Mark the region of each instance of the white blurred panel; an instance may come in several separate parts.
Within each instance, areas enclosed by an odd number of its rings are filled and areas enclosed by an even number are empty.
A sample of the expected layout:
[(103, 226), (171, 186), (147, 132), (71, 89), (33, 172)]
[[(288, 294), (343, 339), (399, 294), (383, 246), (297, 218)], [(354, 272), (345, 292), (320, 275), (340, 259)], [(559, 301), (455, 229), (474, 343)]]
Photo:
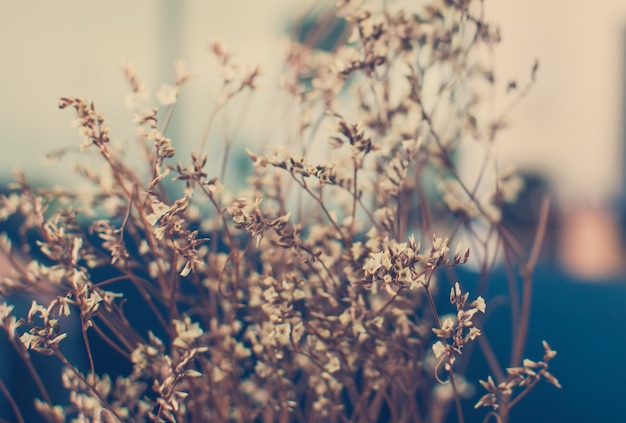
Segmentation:
[[(0, 176), (6, 177), (15, 166), (60, 181), (67, 167), (40, 167), (39, 156), (58, 147), (77, 146), (82, 142), (70, 125), (71, 112), (56, 109), (59, 96), (80, 96), (92, 98), (111, 124), (113, 140), (128, 142), (132, 133), (131, 116), (123, 106), (127, 87), (119, 67), (122, 58), (134, 64), (153, 95), (162, 82), (172, 81), (174, 60), (186, 59), (189, 69), (198, 76), (184, 88), (170, 133), (183, 154), (197, 146), (220, 83), (215, 64), (206, 45), (218, 36), (228, 44), (242, 67), (260, 64), (263, 76), (259, 80), (259, 92), (243, 117), (236, 109), (248, 100), (244, 98), (218, 120), (209, 140), (219, 146), (224, 127), (235, 127), (238, 140), (267, 142), (279, 128), (267, 126), (276, 103), (273, 96), (282, 59), (280, 40), (290, 19), (307, 9), (309, 1), (268, 0), (194, 1), (183, 2), (146, 0), (94, 2), (64, 0), (53, 2), (3, 2), (0, 6), (0, 113)], [(499, 150), (502, 161), (541, 171), (551, 178), (563, 197), (603, 201), (622, 189), (624, 95), (626, 4), (623, 0), (526, 0), (486, 0), (488, 16), (502, 26), (503, 42), (495, 56), (501, 87), (511, 78), (524, 85), (535, 58), (540, 60), (539, 80), (529, 95), (511, 114), (512, 127), (502, 134)], [(501, 96), (499, 106), (504, 107), (507, 101)]]
[(68, 146), (78, 146), (83, 142), (70, 123), (73, 116), (71, 111), (60, 111), (57, 107), (59, 96), (69, 96), (91, 98), (96, 102), (96, 106), (111, 123), (113, 137), (119, 137), (129, 128), (132, 117), (124, 108), (124, 96), (127, 91), (127, 85), (122, 75), (120, 62), (124, 59), (136, 64), (148, 82), (154, 82), (158, 74), (157, 69), (159, 51), (157, 30), (162, 17), (157, 2), (147, 0), (92, 2), (76, 0), (62, 0), (53, 2), (2, 2), (0, 9), (0, 90), (3, 99), (0, 103), (1, 124), (0, 129), (0, 174), (4, 179), (17, 167), (24, 169), (28, 174), (60, 182), (62, 173), (67, 174), (63, 167), (41, 167), (40, 157), (48, 151)]
[(602, 202), (616, 195), (623, 186), (624, 104), (624, 82), (626, 76), (623, 64), (626, 60), (626, 2), (619, 0), (586, 1), (552, 0), (500, 0), (486, 2), (489, 17), (501, 25), (503, 41), (496, 55), (497, 70), (502, 85), (509, 79), (516, 79), (521, 86), (527, 81), (535, 57), (540, 63), (537, 83), (528, 96), (511, 115), (512, 127), (502, 134), (500, 150), (502, 159), (506, 162), (518, 163), (520, 167), (538, 170), (550, 177), (562, 199), (579, 201)]

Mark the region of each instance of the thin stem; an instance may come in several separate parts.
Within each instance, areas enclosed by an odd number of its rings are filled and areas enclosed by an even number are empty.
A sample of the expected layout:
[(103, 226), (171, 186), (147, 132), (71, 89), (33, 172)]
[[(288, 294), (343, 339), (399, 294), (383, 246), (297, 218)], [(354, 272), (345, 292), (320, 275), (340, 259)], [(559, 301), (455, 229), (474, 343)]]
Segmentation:
[(502, 419), (499, 415), (499, 414), (494, 411), (490, 411), (485, 417), (483, 420), (483, 423), (487, 423), (492, 416), (496, 423), (502, 423), (503, 420)]
[(532, 276), (542, 246), (546, 231), (549, 215), (550, 199), (546, 196), (543, 201), (541, 206), (538, 226), (535, 238), (529, 259), (522, 270), (523, 278), (522, 308), (521, 312), (520, 325), (515, 341), (515, 345), (511, 362), (512, 366), (516, 366), (521, 361), (526, 341), (530, 317), (530, 313), (533, 281)]
[(210, 113), (206, 124), (204, 128), (201, 136), (201, 140), (198, 151), (201, 153), (204, 149), (206, 144), (207, 139), (214, 121), (217, 114), (220, 109), (219, 104), (216, 104)]
[(11, 343), (20, 356), (23, 360), (28, 370), (45, 402), (52, 404), (51, 399), (39, 375), (31, 362), (29, 354), (21, 343), (19, 344), (12, 338), (10, 338)]
[(343, 242), (349, 245), (348, 241), (345, 237), (341, 229), (335, 221), (332, 216), (330, 212), (326, 207), (323, 201), (310, 190), (304, 180), (300, 181), (292, 174), (290, 174), (295, 181), (316, 201), (337, 232), (337, 233), (341, 238)]
[[(157, 289), (147, 280), (131, 273), (126, 273), (126, 274), (111, 278), (104, 281), (93, 284), (91, 288), (99, 288), (118, 281), (129, 279), (137, 289), (147, 304), (153, 312), (158, 321), (159, 321), (165, 330), (168, 326), (156, 307), (156, 305), (152, 299), (155, 298), (159, 300), (162, 304), (166, 304), (166, 301), (161, 292)], [(147, 291), (149, 288), (150, 292)]]
[(428, 275), (426, 284), (423, 286), (425, 286), (425, 290), (431, 309), (437, 328), (441, 329), (441, 324), (432, 295), (429, 288), (430, 282), (431, 279), (434, 272), (432, 270)]
[(4, 395), (10, 406), (16, 419), (17, 419), (18, 423), (24, 423), (23, 417), (13, 397), (1, 378), (0, 379), (0, 390)]
[(82, 309), (81, 312), (81, 332), (87, 355), (90, 366), (91, 376), (95, 381), (95, 368), (91, 348), (88, 339), (86, 330), (87, 322), (82, 315)]
[(460, 423), (464, 423), (464, 419), (463, 412), (460, 401), (460, 398), (455, 381), (454, 373), (451, 368), (449, 374), (449, 378), (454, 394), (454, 398), (457, 414), (457, 422)]
[(477, 339), (480, 347), (483, 353), (484, 357), (488, 364), (491, 372), (495, 377), (497, 382), (499, 383), (505, 380), (504, 374), (501, 369), (496, 355), (494, 352), (490, 342), (488, 340), (485, 333), (481, 333), (481, 335)]
[(105, 341), (108, 345), (125, 358), (125, 359), (130, 360), (131, 357), (129, 353), (125, 351), (108, 337), (97, 324), (93, 323), (92, 328), (97, 332), (101, 339)]
[(220, 165), (219, 180), (223, 183), (224, 183), (227, 164), (228, 159), (229, 155), (232, 145), (232, 139), (226, 135), (226, 139), (224, 147), (223, 158)]
[[(166, 288), (167, 284), (163, 277), (165, 273), (161, 261), (157, 259), (159, 256), (158, 252), (160, 251), (157, 246), (152, 229), (140, 204), (138, 196), (133, 195), (136, 189), (137, 183), (133, 184), (133, 188), (131, 192), (123, 181), (121, 169), (126, 170), (123, 166), (119, 165), (116, 160), (112, 157), (109, 151), (103, 143), (99, 145), (101, 154), (105, 159), (111, 168), (115, 181), (122, 190), (125, 196), (135, 207), (139, 215), (139, 219), (151, 252), (155, 258), (159, 270), (157, 278), (162, 289)], [(129, 174), (133, 174), (129, 172), (123, 172)]]
[(54, 352), (55, 356), (60, 359), (63, 363), (75, 376), (79, 378), (98, 399), (102, 405), (116, 417), (118, 421), (123, 422), (124, 421), (110, 404), (106, 400), (95, 388), (95, 378), (93, 384), (89, 383), (84, 377), (84, 376), (80, 374), (75, 367), (71, 365), (63, 355), (55, 347)]
[(172, 117), (173, 113), (176, 103), (169, 105), (166, 111), (166, 113), (161, 123), (161, 127), (159, 131), (161, 134), (165, 135)]
[(126, 347), (128, 351), (133, 351), (139, 335), (133, 330), (124, 317), (113, 313), (112, 311), (106, 312), (100, 311), (95, 317), (101, 320), (104, 325), (116, 336), (120, 343)]
[(527, 385), (525, 389), (516, 396), (511, 402), (507, 404), (506, 411), (508, 416), (508, 412), (517, 404), (533, 389), (535, 385), (539, 382), (540, 378), (537, 377), (537, 378), (533, 380), (530, 384)]
[(382, 229), (379, 223), (377, 222), (375, 217), (371, 211), (366, 207), (361, 198), (358, 198), (357, 200), (359, 204), (368, 217), (370, 221), (376, 228), (379, 232), (382, 232)]
[[(449, 379), (454, 393), (454, 397), (457, 414), (457, 421), (460, 423), (464, 423), (464, 418), (459, 396), (454, 377), (454, 372), (451, 366), (449, 372)], [(427, 295), (436, 324), (437, 328), (441, 329), (440, 321), (433, 298), (429, 290), (430, 280), (434, 272), (431, 272), (428, 277), (428, 281), (425, 286), (425, 290)]]
[(393, 303), (400, 294), (405, 287), (401, 286), (398, 290), (399, 291), (389, 299), (372, 317), (373, 318), (378, 316), (389, 306)]
[(353, 162), (353, 179), (354, 189), (352, 201), (351, 219), (350, 228), (349, 235), (348, 233), (349, 239), (349, 246), (352, 242), (352, 239), (354, 235), (354, 231), (355, 225), (358, 195), (358, 182), (357, 184), (358, 169), (356, 159)]

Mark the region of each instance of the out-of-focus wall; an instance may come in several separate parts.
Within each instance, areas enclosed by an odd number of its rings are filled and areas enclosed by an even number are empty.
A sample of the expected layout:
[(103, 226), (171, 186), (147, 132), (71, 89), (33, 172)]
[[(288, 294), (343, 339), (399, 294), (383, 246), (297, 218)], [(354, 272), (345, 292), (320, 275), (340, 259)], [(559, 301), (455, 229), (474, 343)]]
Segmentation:
[[(39, 178), (56, 179), (69, 174), (62, 168), (45, 168), (43, 173), (38, 171), (41, 167), (40, 156), (56, 148), (81, 145), (75, 129), (70, 127), (71, 114), (57, 110), (58, 99), (62, 96), (82, 96), (94, 99), (98, 108), (113, 122), (120, 125), (122, 130), (128, 128), (131, 119), (124, 110), (124, 98), (127, 88), (120, 69), (120, 60), (125, 59), (141, 65), (146, 71), (146, 79), (154, 81), (160, 54), (158, 28), (163, 19), (159, 5), (166, 2), (143, 0), (128, 2), (117, 0), (95, 3), (72, 0), (62, 0), (58, 2), (3, 2), (0, 15), (0, 90), (2, 97), (0, 104), (1, 125), (0, 130), (0, 175), (4, 180), (16, 166), (27, 170), (29, 174), (39, 174)], [(114, 127), (114, 135), (120, 132)]]
[(511, 115), (512, 127), (503, 134), (500, 150), (502, 159), (516, 163), (520, 166), (539, 170), (549, 176), (562, 200), (601, 203), (617, 195), (624, 186), (624, 121), (626, 104), (624, 85), (626, 78), (626, 2), (619, 0), (586, 1), (552, 0), (499, 0), (486, 2), (488, 15), (501, 25), (503, 41), (496, 55), (497, 70), (502, 78), (518, 80), (521, 86), (527, 80), (535, 57), (540, 61), (537, 83), (528, 96)]
[[(253, 1), (239, 0), (228, 2), (204, 1), (174, 2), (163, 0), (113, 0), (102, 3), (92, 3), (76, 0), (63, 0), (56, 2), (4, 2), (0, 8), (0, 83), (2, 124), (0, 128), (0, 179), (7, 181), (15, 167), (22, 169), (36, 180), (52, 183), (67, 183), (73, 180), (66, 160), (61, 165), (41, 166), (41, 157), (52, 150), (68, 147), (77, 148), (82, 142), (75, 129), (70, 127), (73, 112), (57, 110), (58, 99), (62, 96), (91, 98), (109, 123), (113, 142), (121, 143), (132, 142), (134, 134), (132, 113), (126, 109), (124, 99), (129, 90), (120, 66), (121, 61), (132, 63), (151, 94), (150, 100), (156, 105), (155, 94), (161, 83), (173, 83), (175, 61), (182, 58), (196, 77), (183, 91), (185, 102), (177, 113), (171, 136), (180, 136), (175, 143), (187, 143), (189, 149), (196, 146), (219, 87), (216, 62), (209, 52), (208, 42), (218, 37), (230, 45), (237, 61), (244, 65), (260, 64), (263, 73), (276, 73), (278, 63), (279, 39), (285, 28), (286, 14), (306, 5), (306, 1), (297, 7), (284, 0)], [(68, 162), (84, 159), (75, 152)]]
[[(182, 2), (139, 0), (128, 2), (113, 0), (102, 3), (87, 3), (76, 0), (62, 0), (57, 2), (4, 2), (0, 15), (0, 83), (2, 124), (0, 128), (0, 176), (5, 179), (14, 167), (21, 167), (46, 179), (61, 182), (67, 166), (40, 168), (39, 157), (45, 152), (61, 147), (79, 145), (81, 141), (69, 123), (72, 114), (56, 110), (57, 97), (68, 95), (90, 97), (111, 122), (113, 139), (123, 140), (132, 136), (131, 116), (123, 106), (127, 87), (118, 65), (123, 58), (134, 64), (154, 95), (161, 82), (172, 81), (174, 70), (173, 63), (178, 58), (185, 59), (191, 72), (199, 77), (183, 90), (184, 101), (171, 131), (190, 149), (197, 144), (217, 87), (215, 65), (207, 50), (207, 42), (219, 35), (231, 46), (237, 60), (245, 66), (260, 63), (263, 76), (259, 85), (270, 92), (275, 86), (274, 77), (281, 64), (279, 41), (289, 17), (303, 12), (308, 2), (238, 0), (229, 2), (201, 1)], [(502, 27), (503, 42), (496, 52), (497, 70), (502, 83), (513, 78), (523, 87), (536, 57), (540, 62), (537, 85), (511, 115), (512, 126), (503, 133), (499, 153), (503, 161), (547, 173), (562, 198), (601, 202), (616, 195), (623, 185), (624, 63), (626, 59), (626, 2), (619, 0), (586, 1), (552, 0), (486, 0), (487, 15)], [(262, 120), (263, 112), (253, 110), (247, 119)], [(240, 135), (259, 135), (245, 127)], [(272, 105), (266, 98), (254, 105)]]

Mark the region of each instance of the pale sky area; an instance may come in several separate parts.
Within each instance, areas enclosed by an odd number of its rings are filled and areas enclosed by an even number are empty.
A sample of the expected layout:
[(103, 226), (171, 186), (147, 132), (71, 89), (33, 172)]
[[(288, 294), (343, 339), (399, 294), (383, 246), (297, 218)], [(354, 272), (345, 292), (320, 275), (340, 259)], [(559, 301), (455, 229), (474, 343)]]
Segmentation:
[[(67, 173), (68, 163), (42, 167), (40, 157), (48, 151), (63, 147), (80, 145), (81, 139), (70, 126), (71, 112), (57, 110), (57, 99), (62, 96), (91, 97), (110, 122), (113, 138), (122, 141), (133, 137), (132, 115), (123, 107), (127, 86), (120, 69), (122, 59), (134, 64), (153, 96), (161, 83), (173, 81), (175, 59), (186, 59), (189, 70), (198, 76), (182, 92), (183, 103), (177, 112), (175, 133), (188, 148), (197, 143), (216, 90), (217, 68), (207, 49), (208, 42), (218, 37), (225, 41), (243, 65), (260, 64), (263, 76), (259, 81), (261, 88), (272, 92), (281, 62), (280, 40), (290, 19), (305, 10), (308, 3), (283, 0), (190, 1), (182, 2), (139, 0), (130, 2), (118, 0), (96, 3), (72, 0), (55, 2), (3, 2), (0, 17), (0, 87), (4, 100), (0, 105), (3, 118), (0, 128), (0, 174), (4, 179), (18, 166), (41, 180), (61, 182), (72, 177)], [(624, 88), (626, 53), (626, 3), (619, 0), (590, 1), (486, 0), (488, 16), (502, 27), (503, 41), (494, 58), (501, 78), (526, 81), (535, 58), (541, 62), (537, 85), (511, 115), (511, 128), (504, 132), (498, 149), (503, 162), (544, 172), (557, 187), (560, 196), (567, 200), (603, 202), (618, 195), (623, 186)], [(267, 112), (269, 94), (262, 94), (248, 110), (246, 125), (238, 129), (242, 138), (255, 136), (264, 115), (253, 111), (258, 107)]]

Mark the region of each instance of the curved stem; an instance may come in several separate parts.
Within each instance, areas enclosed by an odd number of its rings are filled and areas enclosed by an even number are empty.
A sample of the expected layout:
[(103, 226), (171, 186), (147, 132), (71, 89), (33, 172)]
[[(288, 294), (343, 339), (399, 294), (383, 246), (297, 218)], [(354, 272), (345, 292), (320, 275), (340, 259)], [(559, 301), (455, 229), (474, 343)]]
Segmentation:
[(18, 423), (24, 423), (23, 417), (13, 397), (1, 378), (0, 379), (0, 389), (8, 402)]

